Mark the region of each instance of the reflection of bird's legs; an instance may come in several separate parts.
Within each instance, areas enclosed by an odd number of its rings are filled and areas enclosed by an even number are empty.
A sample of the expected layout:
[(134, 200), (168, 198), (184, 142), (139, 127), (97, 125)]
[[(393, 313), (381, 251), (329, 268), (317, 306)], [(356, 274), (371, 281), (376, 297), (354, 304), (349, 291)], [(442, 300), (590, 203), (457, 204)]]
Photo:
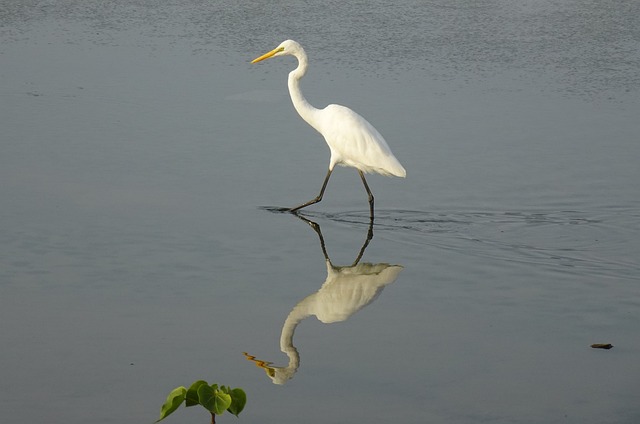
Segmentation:
[[(322, 251), (327, 261), (331, 262), (330, 258), (329, 258), (322, 232), (319, 224), (295, 212), (293, 214), (300, 219), (307, 223), (316, 233), (318, 235)], [(363, 244), (355, 260), (351, 266), (356, 266), (361, 259), (365, 251), (373, 237), (373, 224), (374, 222), (372, 218), (369, 222), (368, 230), (365, 242)]]
[(330, 262), (331, 262), (326, 249), (325, 243), (319, 224), (306, 218), (302, 216), (297, 213), (294, 213), (297, 217), (305, 222), (315, 231), (319, 238), (322, 250), (326, 260)]
[(325, 190), (332, 172), (332, 169), (329, 169), (327, 173), (322, 186), (320, 192), (316, 198), (300, 205), (296, 207), (294, 207), (289, 210), (290, 212), (294, 212), (298, 211), (298, 210), (321, 201)]
[(374, 216), (374, 197), (370, 190), (363, 173), (361, 170), (357, 170), (361, 178), (368, 195), (368, 197), (370, 208), (370, 219), (373, 220)]
[(367, 237), (357, 257), (351, 266), (354, 266), (358, 264), (358, 263), (361, 259), (363, 255), (365, 250), (373, 237), (373, 218), (370, 219), (369, 226), (367, 236)]

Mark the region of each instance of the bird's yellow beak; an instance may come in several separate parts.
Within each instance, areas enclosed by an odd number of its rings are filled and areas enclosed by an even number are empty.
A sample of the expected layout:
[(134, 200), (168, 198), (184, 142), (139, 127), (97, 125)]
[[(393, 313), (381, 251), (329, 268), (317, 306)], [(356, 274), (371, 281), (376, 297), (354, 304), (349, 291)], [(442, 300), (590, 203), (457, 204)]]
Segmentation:
[(284, 50), (284, 47), (279, 47), (251, 61), (252, 64), (256, 63), (269, 58), (280, 52)]

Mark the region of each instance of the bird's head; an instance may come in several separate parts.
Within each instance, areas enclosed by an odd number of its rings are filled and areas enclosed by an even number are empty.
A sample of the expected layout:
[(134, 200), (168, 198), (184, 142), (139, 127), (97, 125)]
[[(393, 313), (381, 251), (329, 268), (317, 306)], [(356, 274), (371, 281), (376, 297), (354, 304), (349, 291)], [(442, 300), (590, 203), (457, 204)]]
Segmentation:
[(255, 59), (251, 63), (253, 64), (272, 57), (282, 56), (286, 55), (290, 55), (297, 56), (298, 52), (303, 51), (299, 43), (295, 41), (291, 40), (287, 40), (282, 42), (279, 46), (274, 49)]

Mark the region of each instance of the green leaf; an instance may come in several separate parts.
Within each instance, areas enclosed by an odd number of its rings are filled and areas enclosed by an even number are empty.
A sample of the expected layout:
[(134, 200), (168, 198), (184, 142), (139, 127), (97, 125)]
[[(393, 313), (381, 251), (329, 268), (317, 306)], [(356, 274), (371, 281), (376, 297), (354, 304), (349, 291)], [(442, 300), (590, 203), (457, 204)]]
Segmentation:
[(215, 392), (213, 388), (207, 384), (208, 385), (202, 385), (197, 389), (197, 393), (199, 398), (199, 403), (208, 410), (212, 411), (214, 400)]
[(222, 414), (231, 406), (232, 400), (231, 396), (229, 394), (221, 392), (216, 392), (215, 412), (218, 416)]
[(208, 385), (207, 381), (202, 380), (198, 380), (193, 383), (192, 384), (187, 391), (186, 396), (186, 407), (194, 406), (199, 404), (198, 388), (203, 385)]
[(237, 417), (241, 412), (244, 408), (246, 404), (246, 393), (240, 388), (235, 388), (230, 391), (230, 395), (232, 400), (231, 405), (227, 409), (229, 412)]
[(217, 415), (221, 415), (230, 406), (232, 401), (230, 395), (221, 391), (217, 390), (217, 385), (201, 385), (198, 389), (199, 403), (211, 412)]
[(165, 418), (176, 410), (182, 403), (185, 399), (186, 394), (187, 390), (184, 386), (180, 386), (171, 391), (161, 409), (160, 418), (155, 422), (158, 422)]

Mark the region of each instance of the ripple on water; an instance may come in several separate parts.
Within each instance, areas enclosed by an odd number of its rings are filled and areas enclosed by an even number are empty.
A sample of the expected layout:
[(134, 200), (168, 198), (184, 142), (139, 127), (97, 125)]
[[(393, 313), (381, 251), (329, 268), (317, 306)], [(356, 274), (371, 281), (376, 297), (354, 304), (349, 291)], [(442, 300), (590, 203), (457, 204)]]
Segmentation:
[[(467, 256), (478, 257), (519, 265), (542, 267), (550, 271), (579, 274), (585, 273), (636, 280), (640, 268), (630, 255), (628, 231), (622, 218), (616, 214), (599, 214), (572, 210), (558, 211), (439, 211), (397, 210), (376, 210), (374, 231), (376, 235), (409, 246), (430, 246)], [(367, 226), (369, 221), (368, 210), (331, 213), (311, 211), (304, 214), (310, 218), (331, 221), (338, 224), (356, 227)]]

